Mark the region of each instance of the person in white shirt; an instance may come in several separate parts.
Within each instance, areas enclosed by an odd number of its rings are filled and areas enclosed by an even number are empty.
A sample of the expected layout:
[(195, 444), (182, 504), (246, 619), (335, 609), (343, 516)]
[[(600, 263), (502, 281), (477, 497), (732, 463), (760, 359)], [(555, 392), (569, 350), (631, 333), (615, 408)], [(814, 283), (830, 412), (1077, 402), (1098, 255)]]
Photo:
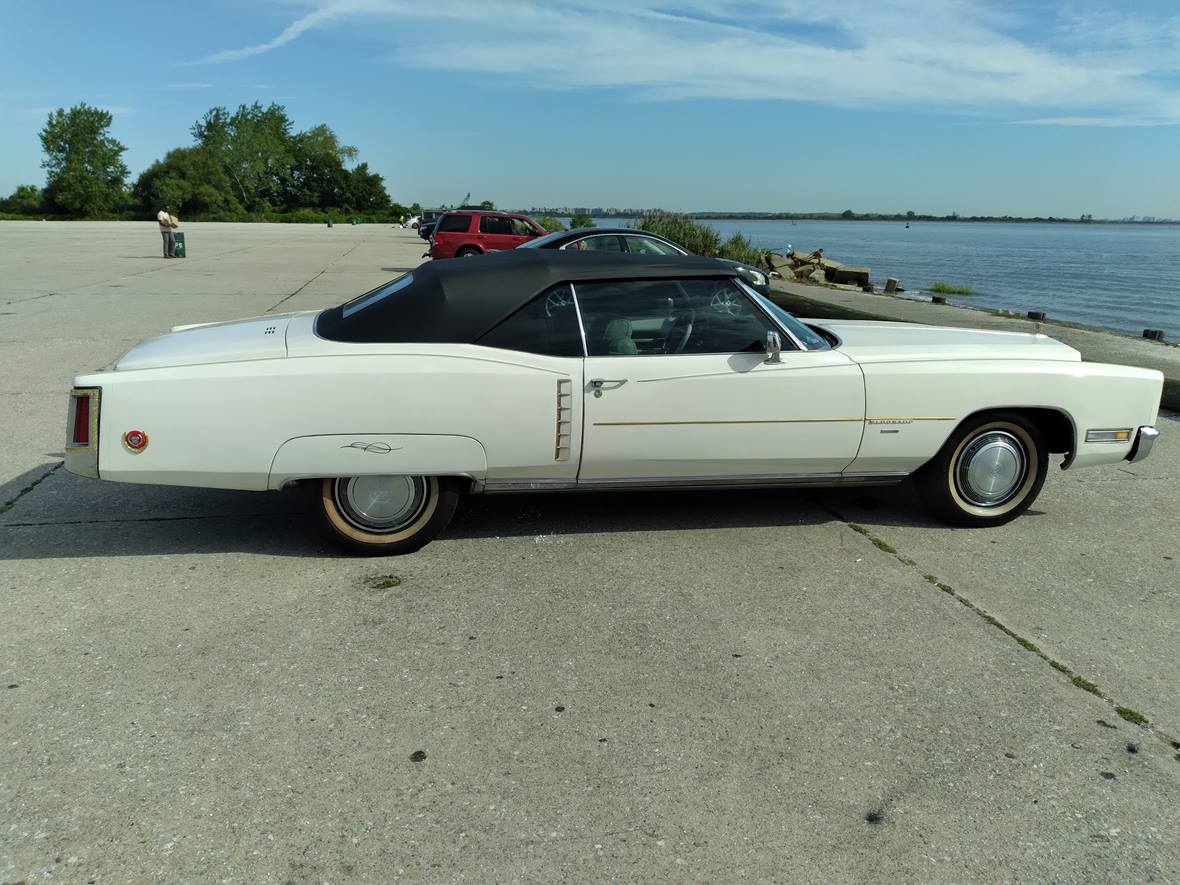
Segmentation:
[(166, 206), (156, 215), (163, 241), (164, 258), (176, 258), (176, 246), (175, 237), (173, 232), (179, 225), (178, 219), (171, 214), (171, 206)]

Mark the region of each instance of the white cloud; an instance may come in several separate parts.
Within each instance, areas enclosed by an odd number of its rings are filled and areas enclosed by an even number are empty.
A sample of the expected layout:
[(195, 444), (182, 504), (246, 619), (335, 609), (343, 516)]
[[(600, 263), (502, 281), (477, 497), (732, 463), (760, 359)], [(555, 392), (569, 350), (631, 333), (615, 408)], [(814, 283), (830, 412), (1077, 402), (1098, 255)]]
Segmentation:
[(995, 4), (965, 0), (847, 0), (815, 4), (814, 0), (528, 0), (417, 0), (301, 0), (305, 13), (267, 43), (215, 53), (204, 60), (223, 62), (276, 50), (316, 27), (363, 28), (367, 35), (386, 33), (393, 44), (393, 60), (409, 67), (470, 73), (517, 87), (574, 90), (610, 87), (644, 100), (717, 99), (781, 99), (847, 107), (910, 107), (992, 116), (1029, 113), (1028, 123), (1063, 125), (1166, 125), (1180, 120), (1180, 90), (1171, 75), (1180, 67), (1180, 18), (1156, 22), (1124, 16), (1107, 29), (1093, 11), (1070, 9), (1041, 20), (1023, 17)]

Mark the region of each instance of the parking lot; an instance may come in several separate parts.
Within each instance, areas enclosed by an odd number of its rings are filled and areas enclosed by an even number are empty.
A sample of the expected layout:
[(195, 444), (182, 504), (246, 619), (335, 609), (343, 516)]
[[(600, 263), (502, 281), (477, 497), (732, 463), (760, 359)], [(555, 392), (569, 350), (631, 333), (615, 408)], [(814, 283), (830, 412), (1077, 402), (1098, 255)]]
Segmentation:
[(414, 232), (381, 226), (185, 225), (189, 258), (164, 261), (154, 223), (0, 223), (0, 882), (225, 881), (229, 882), (446, 881), (1131, 880), (1180, 879), (1180, 420), (1164, 415), (1155, 452), (1141, 464), (1052, 473), (1031, 512), (1001, 529), (956, 530), (928, 521), (908, 485), (885, 489), (486, 496), (465, 501), (445, 537), (407, 558), (350, 559), (324, 544), (296, 495), (121, 485), (78, 478), (61, 469), (67, 392), (73, 375), (109, 366), (137, 341), (177, 325), (333, 305), (419, 263), (423, 245)]

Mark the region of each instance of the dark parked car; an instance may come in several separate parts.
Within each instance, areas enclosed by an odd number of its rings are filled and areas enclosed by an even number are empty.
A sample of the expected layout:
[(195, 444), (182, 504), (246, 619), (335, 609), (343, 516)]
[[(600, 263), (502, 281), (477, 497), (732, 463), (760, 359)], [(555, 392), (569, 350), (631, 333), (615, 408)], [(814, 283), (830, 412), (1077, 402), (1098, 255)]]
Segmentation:
[[(631, 254), (684, 256), (692, 254), (680, 245), (650, 232), (628, 228), (576, 228), (572, 230), (557, 232), (523, 244), (517, 248), (526, 248), (633, 253)], [(719, 259), (733, 265), (746, 282), (762, 294), (767, 296), (770, 292), (769, 279), (765, 271), (740, 262)]]
[(434, 209), (436, 210), (422, 210), (417, 230), (420, 237), (425, 240), (429, 240), (435, 225), (439, 217), (444, 214), (444, 210)]

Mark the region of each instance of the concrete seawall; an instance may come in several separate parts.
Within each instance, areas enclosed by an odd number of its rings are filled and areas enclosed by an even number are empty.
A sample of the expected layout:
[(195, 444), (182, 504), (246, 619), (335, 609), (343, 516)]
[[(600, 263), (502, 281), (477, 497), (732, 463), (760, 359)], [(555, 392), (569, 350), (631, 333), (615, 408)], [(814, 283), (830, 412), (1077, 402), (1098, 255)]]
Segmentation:
[(826, 319), (863, 319), (908, 322), (1031, 333), (1038, 330), (1077, 349), (1086, 361), (1112, 363), (1156, 369), (1164, 373), (1165, 379), (1162, 403), (1167, 409), (1180, 410), (1180, 346), (1143, 339), (1048, 320), (1039, 324), (1032, 320), (997, 315), (986, 311), (963, 307), (778, 280), (773, 283), (774, 301), (799, 316)]

